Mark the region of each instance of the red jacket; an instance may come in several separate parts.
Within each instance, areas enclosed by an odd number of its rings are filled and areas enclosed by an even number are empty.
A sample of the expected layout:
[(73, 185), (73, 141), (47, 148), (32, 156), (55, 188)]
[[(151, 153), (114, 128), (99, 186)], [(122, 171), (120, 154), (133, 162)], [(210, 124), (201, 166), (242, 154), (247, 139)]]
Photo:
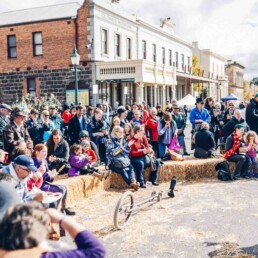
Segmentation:
[(153, 142), (157, 142), (158, 140), (158, 121), (153, 119), (154, 118), (149, 117), (149, 118), (146, 123), (146, 127), (145, 130), (148, 131), (149, 131), (150, 140)]
[(149, 146), (146, 136), (142, 136), (144, 137), (141, 139), (137, 139), (133, 137), (128, 141), (133, 140), (135, 141), (133, 145), (131, 146), (130, 155), (133, 158), (141, 157), (145, 155), (143, 150), (140, 149), (148, 148)]
[(70, 119), (72, 118), (72, 115), (69, 110), (67, 110), (63, 112), (62, 116), (62, 120), (63, 120), (65, 124), (68, 124)]
[(92, 160), (89, 160), (90, 165), (91, 164), (95, 162), (97, 162), (97, 158), (95, 152), (91, 149), (89, 149), (86, 153), (87, 155), (92, 157)]

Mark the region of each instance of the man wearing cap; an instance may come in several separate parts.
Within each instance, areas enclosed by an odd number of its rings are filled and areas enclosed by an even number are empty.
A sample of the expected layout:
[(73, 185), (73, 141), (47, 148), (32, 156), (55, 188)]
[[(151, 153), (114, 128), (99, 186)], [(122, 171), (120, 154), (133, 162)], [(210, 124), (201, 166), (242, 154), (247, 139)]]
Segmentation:
[(253, 99), (251, 99), (249, 104), (248, 105), (246, 109), (246, 121), (251, 130), (255, 131), (258, 135), (258, 93), (256, 93)]
[(26, 126), (30, 136), (33, 142), (34, 146), (40, 143), (43, 143), (43, 138), (44, 132), (42, 123), (38, 120), (39, 114), (38, 110), (34, 109), (32, 109), (30, 113), (30, 117), (25, 123)]
[(87, 126), (87, 121), (85, 116), (83, 116), (83, 107), (81, 106), (77, 106), (76, 109), (76, 115), (72, 118), (70, 120), (68, 125), (68, 129), (70, 140), (70, 144), (79, 143), (79, 135), (80, 131), (85, 130), (86, 130)]
[(3, 149), (3, 141), (2, 137), (3, 133), (3, 128), (8, 124), (9, 124), (10, 120), (9, 122), (9, 117), (12, 110), (12, 109), (9, 105), (2, 103), (4, 104), (0, 104), (0, 149)]
[(31, 194), (28, 190), (27, 186), (27, 182), (30, 177), (32, 173), (37, 171), (37, 169), (34, 165), (32, 158), (26, 155), (19, 155), (16, 159), (7, 166), (2, 169), (1, 172), (4, 172), (12, 176), (12, 177), (14, 181), (14, 187), (21, 200), (24, 202), (32, 201), (33, 200), (38, 201), (42, 201), (43, 199), (43, 194), (40, 192), (35, 194)]
[(62, 118), (58, 115), (55, 105), (50, 105), (49, 110), (50, 116), (50, 120), (54, 123), (55, 127), (55, 129), (57, 129), (63, 133), (64, 131), (64, 124)]
[(23, 112), (17, 109), (17, 110), (12, 113), (12, 118), (11, 123), (10, 123), (4, 127), (3, 132), (3, 136), (4, 150), (8, 152), (10, 157), (13, 150), (15, 146), (19, 145), (20, 143), (25, 142), (29, 139), (30, 139), (30, 136), (26, 128), (25, 126), (24, 128), (24, 123), (26, 116)]

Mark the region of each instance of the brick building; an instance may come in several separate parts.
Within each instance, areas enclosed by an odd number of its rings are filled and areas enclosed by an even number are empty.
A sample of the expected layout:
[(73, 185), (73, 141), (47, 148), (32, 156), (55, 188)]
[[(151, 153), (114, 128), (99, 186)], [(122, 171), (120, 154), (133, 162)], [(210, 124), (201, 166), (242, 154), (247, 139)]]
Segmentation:
[(71, 66), (70, 56), (75, 45), (81, 57), (81, 61), (78, 74), (79, 78), (79, 90), (85, 93), (85, 104), (89, 104), (90, 99), (91, 71), (91, 66), (88, 61), (89, 50), (85, 47), (88, 44), (87, 39), (87, 19), (89, 16), (88, 1), (86, 0), (82, 7), (77, 3), (72, 3), (28, 9), (8, 12), (0, 14), (0, 101), (13, 102), (17, 97), (21, 98), (22, 95), (28, 93), (38, 96), (42, 94), (53, 93), (58, 96), (59, 100), (63, 100), (70, 94), (74, 94), (74, 77), (73, 70)]

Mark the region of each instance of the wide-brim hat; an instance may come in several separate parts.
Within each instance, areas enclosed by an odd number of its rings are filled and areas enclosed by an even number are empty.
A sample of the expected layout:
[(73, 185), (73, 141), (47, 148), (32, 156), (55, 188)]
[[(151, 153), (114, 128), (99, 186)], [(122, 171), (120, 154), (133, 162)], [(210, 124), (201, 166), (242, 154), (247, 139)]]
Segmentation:
[(14, 117), (21, 116), (26, 117), (26, 114), (19, 110), (16, 111), (12, 113), (12, 117)]
[(8, 111), (12, 111), (11, 105), (10, 107), (8, 104), (2, 103), (1, 105), (0, 103), (0, 108), (10, 110)]
[(195, 105), (198, 103), (204, 104), (204, 102), (202, 98), (197, 98), (196, 101)]

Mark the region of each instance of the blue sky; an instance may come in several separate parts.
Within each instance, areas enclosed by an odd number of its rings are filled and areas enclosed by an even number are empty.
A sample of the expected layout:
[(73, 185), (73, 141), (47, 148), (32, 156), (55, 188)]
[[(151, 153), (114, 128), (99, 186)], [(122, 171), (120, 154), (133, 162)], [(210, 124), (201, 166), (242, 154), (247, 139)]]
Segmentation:
[[(164, 0), (160, 1), (154, 0), (120, 0), (120, 5), (125, 11), (139, 15), (146, 20), (158, 25), (160, 18), (171, 17), (171, 20), (176, 24), (175, 33), (179, 36), (190, 42), (194, 41), (198, 41), (201, 48), (208, 48), (217, 53), (222, 55), (227, 59), (237, 61), (246, 67), (245, 72), (245, 79), (249, 80), (254, 77), (258, 77), (258, 49), (257, 45), (258, 39), (258, 0)], [(84, 0), (0, 0), (0, 12), (19, 9), (70, 2), (77, 2), (82, 3)], [(108, 2), (112, 1), (105, 0), (101, 1)]]

